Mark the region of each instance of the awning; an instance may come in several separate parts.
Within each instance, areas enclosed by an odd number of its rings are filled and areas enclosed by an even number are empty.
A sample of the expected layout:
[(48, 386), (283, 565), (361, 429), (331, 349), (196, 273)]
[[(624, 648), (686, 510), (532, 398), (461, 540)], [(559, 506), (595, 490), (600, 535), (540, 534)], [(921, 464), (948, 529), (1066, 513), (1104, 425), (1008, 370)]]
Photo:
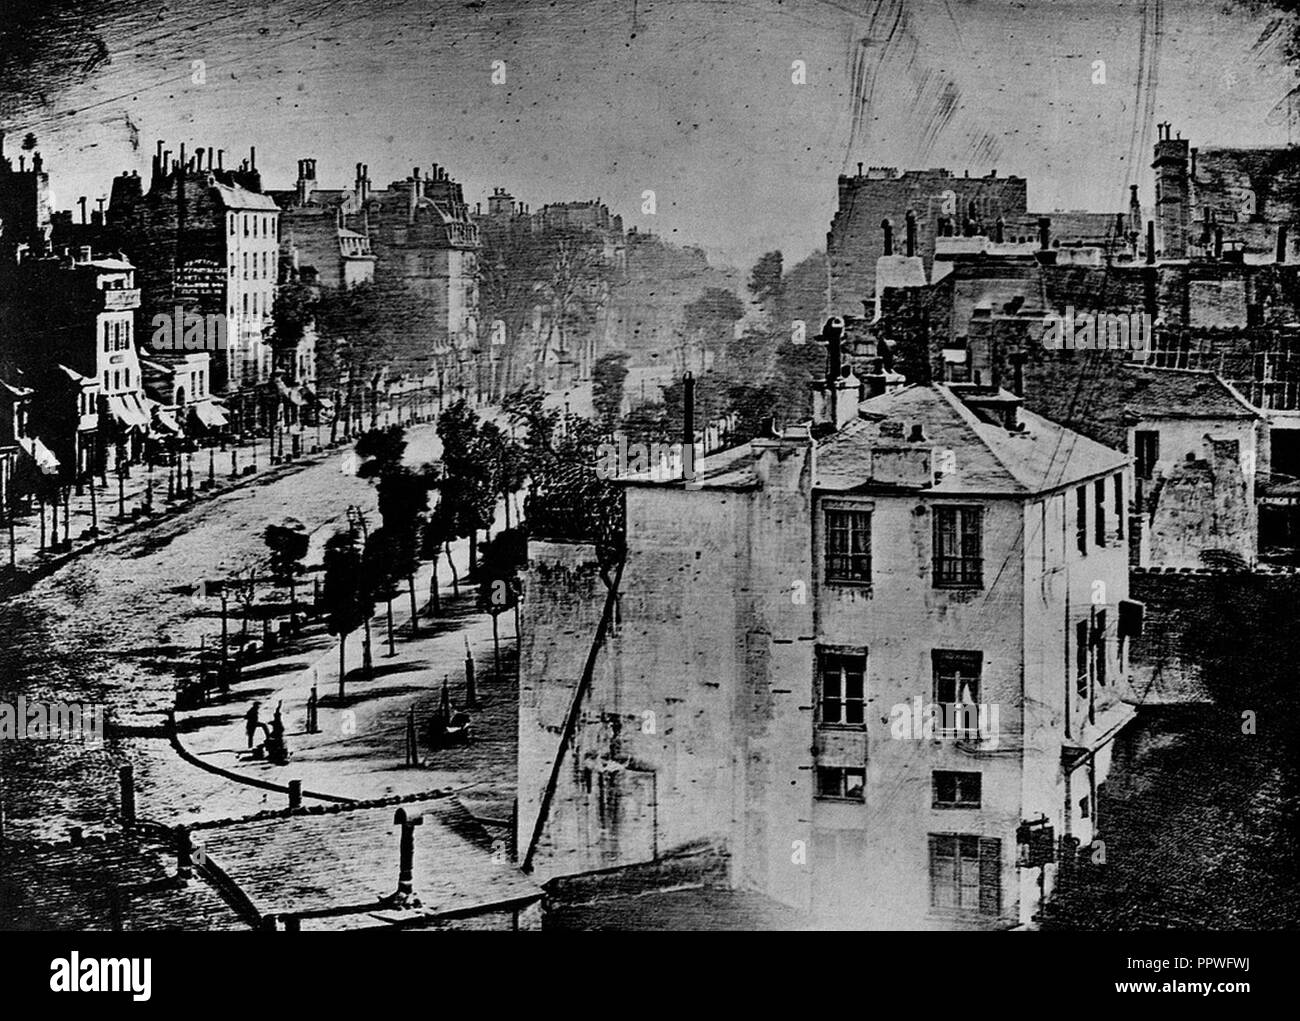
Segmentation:
[(161, 432), (173, 435), (180, 435), (182, 431), (176, 417), (176, 412), (157, 404), (153, 409), (153, 427)]
[(18, 437), (17, 441), (19, 445), (35, 462), (39, 471), (46, 475), (54, 475), (58, 472), (60, 463), (57, 457), (36, 437)]
[(226, 412), (208, 400), (190, 405), (190, 411), (192, 416), (202, 427), (210, 429), (217, 429), (225, 427), (228, 423)]
[(150, 423), (150, 416), (141, 403), (138, 395), (132, 393), (107, 396), (106, 401), (110, 416), (123, 428), (128, 430), (135, 429), (147, 431)]

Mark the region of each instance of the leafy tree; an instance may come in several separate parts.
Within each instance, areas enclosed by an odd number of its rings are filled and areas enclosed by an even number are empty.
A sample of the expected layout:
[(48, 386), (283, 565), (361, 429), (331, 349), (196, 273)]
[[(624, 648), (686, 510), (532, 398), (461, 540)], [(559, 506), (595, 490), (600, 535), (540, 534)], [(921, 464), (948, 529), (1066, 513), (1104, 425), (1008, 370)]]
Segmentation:
[(432, 610), (436, 615), (441, 610), (438, 584), (438, 559), (444, 552), (453, 573), (453, 583), (458, 586), (450, 550), (450, 543), (455, 536), (455, 524), (454, 515), (448, 504), (444, 504), (441, 499), (425, 518), (422, 524), (420, 534), (420, 548), (421, 556), (431, 561), (432, 572), (430, 583), (430, 591)]
[(373, 606), (363, 578), (363, 544), (357, 527), (351, 521), (348, 527), (337, 532), (327, 540), (324, 552), (324, 578), (322, 598), (326, 608), (328, 633), (339, 637), (339, 696), (343, 698), (345, 675), (345, 646), (348, 635), (366, 623), (373, 612)]
[(612, 432), (621, 411), (624, 393), (624, 386), (628, 371), (627, 365), (628, 355), (624, 352), (610, 352), (603, 355), (597, 360), (593, 373), (593, 402), (600, 425), (607, 432)]
[(499, 614), (510, 610), (517, 611), (522, 585), (519, 572), (527, 564), (527, 539), (523, 529), (505, 529), (493, 540), (484, 545), (478, 597), (478, 608), (491, 614), (493, 627), (494, 655), (494, 666), (497, 678), (500, 674)]
[(784, 294), (783, 275), (783, 254), (779, 251), (773, 251), (762, 255), (752, 268), (748, 283), (748, 288), (756, 303), (770, 315), (775, 315), (780, 307)]
[(726, 349), (731, 340), (735, 323), (744, 317), (744, 307), (740, 299), (731, 291), (720, 288), (706, 288), (699, 297), (687, 304), (684, 309), (684, 323), (687, 330), (700, 336), (706, 350), (716, 355)]
[(272, 307), (272, 321), (276, 340), (287, 345), (296, 345), (303, 337), (307, 328), (314, 321), (317, 296), (313, 289), (295, 280), (284, 284), (278, 289)]
[(392, 474), (401, 469), (406, 446), (405, 431), (402, 426), (394, 424), (387, 427), (367, 430), (358, 438), (355, 449), (357, 456), (363, 460), (356, 474), (362, 478), (374, 478)]
[(270, 564), (273, 576), (279, 584), (287, 584), (290, 589), (290, 621), (292, 625), (296, 603), (296, 579), (302, 568), (302, 561), (309, 549), (309, 536), (303, 524), (295, 519), (290, 518), (279, 524), (268, 525), (264, 533), (264, 540), (270, 552)]

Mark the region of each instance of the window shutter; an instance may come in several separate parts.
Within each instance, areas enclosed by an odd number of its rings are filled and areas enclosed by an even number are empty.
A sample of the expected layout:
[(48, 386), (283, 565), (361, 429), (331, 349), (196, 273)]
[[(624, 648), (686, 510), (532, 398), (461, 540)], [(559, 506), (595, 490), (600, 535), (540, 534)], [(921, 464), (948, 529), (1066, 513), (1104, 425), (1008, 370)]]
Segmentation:
[(1001, 880), (1001, 840), (993, 838), (981, 838), (979, 842), (979, 860), (980, 914), (996, 916), (1001, 914), (1000, 884)]

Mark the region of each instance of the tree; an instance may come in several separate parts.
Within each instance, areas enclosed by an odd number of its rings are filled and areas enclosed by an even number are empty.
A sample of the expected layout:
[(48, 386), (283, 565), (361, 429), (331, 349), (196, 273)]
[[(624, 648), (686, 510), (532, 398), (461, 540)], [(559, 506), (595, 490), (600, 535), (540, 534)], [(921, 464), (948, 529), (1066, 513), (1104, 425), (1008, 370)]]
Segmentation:
[(716, 356), (726, 350), (734, 331), (734, 324), (744, 317), (744, 305), (732, 291), (720, 288), (706, 288), (700, 295), (684, 307), (684, 324), (687, 330), (699, 337), (704, 349)]
[(401, 469), (406, 446), (405, 431), (401, 425), (394, 424), (386, 427), (367, 430), (356, 440), (355, 453), (362, 461), (357, 471), (357, 476), (363, 478), (376, 478), (395, 473)]
[(302, 561), (309, 549), (309, 537), (303, 524), (295, 519), (289, 518), (280, 524), (268, 525), (264, 533), (264, 540), (270, 552), (270, 564), (273, 577), (279, 584), (287, 584), (290, 589), (290, 625), (292, 629), (296, 604), (296, 579), (302, 568)]
[(351, 521), (348, 528), (339, 530), (327, 541), (324, 552), (324, 578), (322, 598), (326, 608), (328, 633), (339, 637), (339, 697), (343, 698), (345, 691), (345, 649), (347, 637), (366, 622), (373, 611), (373, 604), (367, 602), (367, 594), (363, 581), (362, 559), (363, 548), (358, 530)]
[(362, 588), (369, 599), (385, 601), (386, 609), (387, 637), (390, 657), (395, 654), (393, 627), (392, 600), (398, 589), (398, 582), (406, 569), (405, 556), (400, 538), (387, 528), (382, 526), (370, 533), (366, 540), (362, 554)]
[(272, 309), (272, 319), (275, 340), (285, 345), (296, 345), (302, 338), (315, 317), (317, 297), (313, 289), (297, 281), (290, 281), (277, 289)]
[(774, 316), (778, 314), (784, 295), (783, 274), (783, 254), (779, 251), (772, 251), (761, 256), (752, 269), (748, 283), (748, 289), (754, 300), (767, 314)]
[(522, 529), (505, 529), (493, 540), (484, 545), (478, 597), (478, 608), (492, 615), (494, 650), (494, 666), (496, 677), (500, 677), (499, 615), (508, 610), (517, 610), (522, 583), (518, 572), (527, 564), (527, 537)]
[(598, 358), (593, 373), (593, 402), (597, 416), (597, 420), (605, 431), (612, 433), (622, 409), (625, 381), (628, 374), (627, 362), (629, 356), (624, 352), (609, 352)]
[(445, 552), (454, 577), (454, 563), (451, 559), (450, 544), (455, 532), (454, 516), (441, 499), (425, 518), (420, 533), (421, 555), (431, 561), (432, 572), (430, 584), (432, 610), (436, 615), (441, 610), (438, 586), (438, 559)]
[(394, 577), (407, 579), (411, 613), (411, 626), (413, 634), (418, 628), (418, 609), (415, 596), (414, 577), (418, 564), (421, 519), (427, 509), (431, 479), (424, 471), (417, 472), (400, 465), (378, 477), (377, 488), (378, 507), (388, 539)]

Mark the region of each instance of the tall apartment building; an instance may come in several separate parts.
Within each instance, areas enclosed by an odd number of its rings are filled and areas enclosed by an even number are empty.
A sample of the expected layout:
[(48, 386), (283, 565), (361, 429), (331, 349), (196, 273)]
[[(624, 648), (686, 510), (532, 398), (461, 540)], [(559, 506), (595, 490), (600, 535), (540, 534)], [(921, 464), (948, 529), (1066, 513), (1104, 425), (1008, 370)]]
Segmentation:
[(411, 330), (398, 340), (397, 367), (420, 374), (436, 369), (455, 374), (467, 386), (478, 341), (478, 267), (479, 231), (465, 202), (462, 185), (437, 164), (423, 175), (417, 166), (406, 180), (391, 183), (387, 189), (372, 189), (365, 164), (358, 164), (355, 192), (364, 226), (359, 231), (368, 235), (376, 259), (375, 278), (380, 288), (390, 291), (410, 321)]
[[(122, 174), (113, 181), (106, 228), (138, 265), (142, 292), (141, 319), (151, 330), (156, 316), (173, 317), (175, 309), (221, 320), (221, 336), (211, 347), (211, 392), (228, 402), (236, 429), (245, 430), (266, 422), (276, 399), (271, 391), (272, 353), (268, 340), (279, 268), (279, 208), (271, 197), (262, 192), (255, 151), (235, 169), (225, 169), (223, 151), (199, 147), (188, 158), (183, 144), (176, 158), (159, 141), (147, 192), (138, 173)], [(154, 343), (150, 358), (166, 360), (171, 352)]]
[(1056, 862), (1023, 868), (1045, 849), (1061, 862), (1099, 833), (1098, 792), (1109, 771), (1112, 740), (1131, 717), (1128, 650), (1141, 609), (1129, 601), (1124, 511), (1132, 483), (1128, 458), (1027, 411), (1006, 391), (971, 385), (911, 385), (859, 402), (859, 382), (850, 374), (819, 385), (813, 424), (706, 458), (689, 483), (662, 480), (662, 473), (624, 477), (627, 550), (612, 629), (596, 654), (589, 688), (578, 689), (606, 592), (594, 547), (571, 541), (533, 540), (523, 608), (519, 734), (519, 849), (541, 875), (555, 876), (660, 859), (686, 848), (713, 847), (728, 863), (731, 884), (808, 912), (820, 922), (888, 928), (1004, 928), (1029, 923), (1053, 887)]
[(80, 483), (89, 473), (104, 474), (123, 460), (129, 463), (140, 459), (151, 419), (144, 403), (135, 320), (141, 299), (133, 265), (118, 255), (95, 258), (89, 246), (47, 257), (26, 257), (0, 271), (0, 362), (18, 370), (36, 392), (29, 425), (59, 459), (65, 479)]
[[(373, 282), (376, 258), (372, 252), (356, 192), (344, 189), (321, 189), (318, 184), (315, 158), (298, 160), (298, 176), (293, 190), (267, 191), (281, 209), (281, 246), (293, 255), (301, 279), (327, 288), (346, 289)], [(350, 221), (362, 230), (348, 227)]]

